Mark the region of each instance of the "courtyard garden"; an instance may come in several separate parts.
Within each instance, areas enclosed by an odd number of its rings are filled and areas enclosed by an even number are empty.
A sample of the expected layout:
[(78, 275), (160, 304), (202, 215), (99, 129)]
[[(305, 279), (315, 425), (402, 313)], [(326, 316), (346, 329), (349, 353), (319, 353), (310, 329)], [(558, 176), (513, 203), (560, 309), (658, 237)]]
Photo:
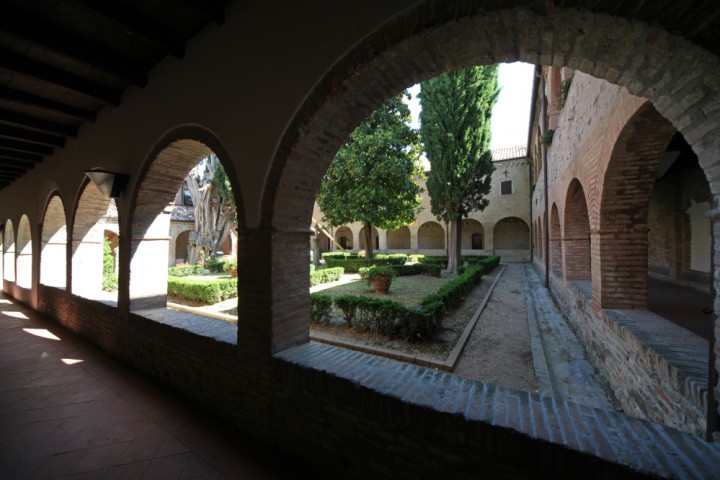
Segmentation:
[[(373, 260), (366, 260), (355, 255), (327, 255), (319, 268), (310, 265), (311, 303), (311, 339), (354, 348), (391, 350), (407, 355), (425, 355), (442, 362), (455, 346), (490, 286), (499, 257), (466, 257), (459, 276), (441, 275), (441, 265), (448, 260), (444, 257), (433, 257), (377, 254)], [(168, 302), (195, 308), (198, 314), (219, 313), (225, 316), (237, 316), (237, 279), (230, 276), (223, 262), (209, 270), (207, 266), (185, 265), (169, 268), (168, 287)], [(390, 281), (388, 293), (379, 293), (373, 281), (385, 277)]]

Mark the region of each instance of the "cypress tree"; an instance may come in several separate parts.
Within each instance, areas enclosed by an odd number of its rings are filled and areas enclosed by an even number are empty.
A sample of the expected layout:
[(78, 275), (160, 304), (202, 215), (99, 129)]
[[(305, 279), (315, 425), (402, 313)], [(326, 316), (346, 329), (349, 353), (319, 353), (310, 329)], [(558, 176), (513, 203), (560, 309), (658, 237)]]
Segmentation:
[(471, 67), (460, 71), (444, 73), (421, 84), (420, 100), (422, 109), (420, 116), (420, 133), (431, 168), (427, 184), (428, 191), (431, 198), (431, 211), (436, 217), (449, 225), (450, 231), (448, 270), (455, 273), (460, 265), (462, 229), (462, 220), (474, 211), (481, 211), (490, 203), (485, 197), (490, 191), (492, 173), (494, 169), (490, 149), (490, 125), (492, 110), (499, 94), (497, 65)]

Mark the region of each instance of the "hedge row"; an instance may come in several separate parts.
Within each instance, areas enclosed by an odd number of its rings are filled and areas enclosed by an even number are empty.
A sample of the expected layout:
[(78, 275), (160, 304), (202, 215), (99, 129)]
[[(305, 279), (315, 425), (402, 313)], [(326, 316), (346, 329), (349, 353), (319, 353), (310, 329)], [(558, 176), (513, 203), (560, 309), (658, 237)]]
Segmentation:
[(438, 265), (422, 264), (409, 264), (403, 265), (393, 266), (398, 276), (409, 276), (414, 275), (425, 274), (437, 277), (440, 277), (442, 267)]
[[(441, 265), (444, 267), (448, 264), (448, 256), (433, 256), (417, 255), (413, 257), (420, 263), (423, 264), (432, 264)], [(485, 259), (490, 258), (494, 258), (489, 256), (483, 255), (462, 255), (460, 260), (464, 263), (466, 262), (469, 264), (475, 264), (479, 263)]]
[(329, 323), (332, 304), (340, 310), (347, 327), (353, 327), (361, 331), (370, 331), (380, 333), (393, 338), (403, 338), (416, 341), (429, 340), (437, 333), (446, 312), (458, 306), (469, 292), (480, 280), (483, 274), (493, 269), (499, 262), (499, 257), (486, 257), (476, 264), (468, 266), (462, 274), (425, 298), (418, 309), (409, 308), (395, 301), (372, 297), (346, 295), (337, 297), (333, 300), (331, 296), (320, 294), (311, 294), (311, 321), (317, 323)]
[(217, 303), (224, 300), (237, 297), (238, 293), (237, 278), (217, 279), (190, 279), (172, 276), (168, 278), (168, 295), (180, 297), (209, 304)]
[(380, 266), (400, 266), (406, 264), (408, 255), (402, 254), (376, 254), (373, 259), (360, 258), (355, 254), (332, 255), (324, 254), (323, 256), (326, 266), (331, 267), (343, 267), (347, 273), (357, 273), (361, 267)]
[(168, 268), (168, 275), (175, 277), (181, 277), (193, 275), (198, 275), (204, 273), (205, 267), (201, 264), (186, 264)]
[(318, 270), (314, 270), (314, 268), (311, 268), (310, 277), (310, 285), (313, 286), (325, 283), (327, 283), (339, 280), (342, 276), (345, 270), (341, 267), (336, 267), (334, 268), (327, 268)]

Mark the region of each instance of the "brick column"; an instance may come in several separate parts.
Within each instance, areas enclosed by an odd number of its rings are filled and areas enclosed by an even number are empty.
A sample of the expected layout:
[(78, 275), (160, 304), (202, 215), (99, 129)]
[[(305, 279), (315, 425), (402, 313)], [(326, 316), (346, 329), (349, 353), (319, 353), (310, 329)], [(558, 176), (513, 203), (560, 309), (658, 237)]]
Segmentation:
[(563, 253), (562, 257), (565, 280), (571, 281), (574, 280), (591, 280), (590, 243), (590, 236), (583, 236), (581, 237), (566, 237), (562, 238), (562, 245)]
[(130, 262), (129, 301), (131, 310), (150, 308), (167, 307), (167, 257), (169, 245), (169, 230), (172, 205), (165, 207), (163, 211), (153, 219), (150, 225), (144, 226), (138, 221), (133, 227), (133, 232), (130, 244), (131, 251)]
[(309, 237), (312, 233), (311, 229), (277, 230), (262, 227), (255, 229), (238, 229), (238, 263), (242, 271), (248, 273), (238, 276), (238, 352), (240, 356), (257, 359), (267, 359), (270, 354), (307, 342), (309, 337), (309, 262), (307, 251)]
[(595, 309), (647, 309), (647, 272), (648, 230), (645, 226), (634, 229), (595, 230), (592, 233), (592, 258), (595, 275), (593, 275), (593, 305)]

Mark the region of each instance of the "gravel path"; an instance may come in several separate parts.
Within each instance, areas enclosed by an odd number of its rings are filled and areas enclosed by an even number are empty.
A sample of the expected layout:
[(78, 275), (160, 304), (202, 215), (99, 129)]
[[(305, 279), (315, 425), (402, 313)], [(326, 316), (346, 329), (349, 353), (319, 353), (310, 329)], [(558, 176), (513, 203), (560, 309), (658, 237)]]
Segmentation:
[(528, 329), (525, 295), (523, 290), (524, 274), (524, 264), (507, 264), (503, 273), (473, 331), (453, 373), (461, 377), (533, 392), (537, 391), (537, 382), (534, 369)]

